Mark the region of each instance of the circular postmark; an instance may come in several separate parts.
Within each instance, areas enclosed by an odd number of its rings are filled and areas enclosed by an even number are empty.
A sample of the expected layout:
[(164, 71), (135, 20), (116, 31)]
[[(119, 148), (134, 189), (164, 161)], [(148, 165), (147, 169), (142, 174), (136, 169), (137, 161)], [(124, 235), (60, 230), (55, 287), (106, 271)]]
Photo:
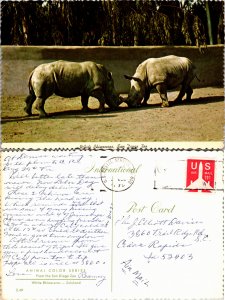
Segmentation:
[(135, 168), (131, 162), (127, 159), (123, 157), (113, 157), (106, 161), (104, 165), (101, 168), (101, 178), (102, 182), (106, 188), (112, 191), (117, 192), (125, 191), (125, 190), (129, 189), (134, 182), (135, 180), (135, 176), (139, 167)]

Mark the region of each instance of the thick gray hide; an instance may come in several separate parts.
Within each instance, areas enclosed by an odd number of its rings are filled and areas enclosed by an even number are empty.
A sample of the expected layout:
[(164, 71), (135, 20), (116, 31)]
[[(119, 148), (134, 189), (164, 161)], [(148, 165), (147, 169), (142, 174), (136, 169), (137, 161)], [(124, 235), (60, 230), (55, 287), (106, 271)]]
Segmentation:
[(50, 63), (42, 64), (35, 68), (30, 75), (29, 82), (29, 88), (30, 94), (26, 99), (26, 104), (25, 111), (28, 115), (32, 115), (32, 105), (34, 102), (34, 106), (39, 112), (40, 117), (44, 117), (47, 115), (44, 109), (45, 100), (53, 94), (63, 97), (74, 97), (81, 96), (82, 106), (83, 104), (83, 110), (88, 110), (88, 101), (89, 95), (96, 98), (100, 101), (99, 112), (103, 112), (105, 103), (111, 108), (116, 109), (119, 104), (119, 97), (115, 90), (112, 74), (102, 65), (89, 61), (79, 63), (60, 60)]
[[(190, 84), (196, 75), (195, 72), (195, 68), (192, 62), (187, 58), (170, 55), (165, 57), (157, 58), (150, 58), (141, 63), (137, 68), (135, 74), (132, 76), (125, 75), (125, 78), (131, 80), (131, 86), (130, 91), (128, 97), (125, 102), (131, 107), (139, 106), (143, 104), (146, 104), (149, 98), (151, 89), (155, 87), (159, 93), (162, 100), (162, 107), (169, 106), (167, 95), (167, 90), (173, 89), (181, 85), (181, 89), (179, 94), (175, 101), (176, 103), (180, 103), (186, 92), (188, 101), (191, 97), (193, 91)], [(143, 97), (144, 99), (143, 103), (142, 102)]]

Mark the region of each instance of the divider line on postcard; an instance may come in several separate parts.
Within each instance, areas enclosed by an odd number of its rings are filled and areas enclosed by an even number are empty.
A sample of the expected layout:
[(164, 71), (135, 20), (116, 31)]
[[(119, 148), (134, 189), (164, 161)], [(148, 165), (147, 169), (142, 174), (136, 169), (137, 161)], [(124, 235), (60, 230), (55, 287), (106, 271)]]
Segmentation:
[(114, 237), (114, 202), (113, 204), (114, 198), (114, 194), (113, 187), (114, 181), (112, 176), (112, 194), (111, 205), (112, 213), (111, 217), (112, 221), (111, 238), (111, 293), (113, 289), (113, 262), (114, 264), (113, 259), (113, 253), (114, 255), (113, 251)]

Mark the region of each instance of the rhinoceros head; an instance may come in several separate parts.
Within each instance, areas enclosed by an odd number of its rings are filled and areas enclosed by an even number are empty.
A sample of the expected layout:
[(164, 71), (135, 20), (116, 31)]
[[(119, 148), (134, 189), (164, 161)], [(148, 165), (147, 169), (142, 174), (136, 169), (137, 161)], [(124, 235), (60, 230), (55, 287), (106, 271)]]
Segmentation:
[(118, 93), (116, 91), (114, 85), (114, 81), (112, 77), (112, 73), (110, 72), (108, 72), (106, 81), (107, 80), (105, 93), (106, 95), (106, 99), (105, 101), (108, 106), (113, 109), (116, 109), (123, 101), (124, 103), (124, 99), (120, 98)]
[(140, 106), (142, 100), (144, 96), (144, 92), (145, 90), (143, 81), (140, 78), (132, 76), (126, 75), (124, 75), (125, 78), (131, 81), (131, 85), (129, 93), (127, 98), (124, 102), (130, 107), (135, 107)]

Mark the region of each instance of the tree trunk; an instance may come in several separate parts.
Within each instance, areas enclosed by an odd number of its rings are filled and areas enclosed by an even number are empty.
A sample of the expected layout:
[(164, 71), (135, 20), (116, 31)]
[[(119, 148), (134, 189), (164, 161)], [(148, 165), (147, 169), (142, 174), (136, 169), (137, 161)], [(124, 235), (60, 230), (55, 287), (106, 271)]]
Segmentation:
[(213, 41), (212, 28), (210, 13), (209, 4), (208, 0), (205, 3), (206, 11), (207, 21), (208, 31), (209, 41), (210, 45), (213, 45)]
[(22, 17), (22, 23), (23, 39), (24, 45), (28, 45), (29, 43), (28, 28), (28, 27), (25, 15)]

